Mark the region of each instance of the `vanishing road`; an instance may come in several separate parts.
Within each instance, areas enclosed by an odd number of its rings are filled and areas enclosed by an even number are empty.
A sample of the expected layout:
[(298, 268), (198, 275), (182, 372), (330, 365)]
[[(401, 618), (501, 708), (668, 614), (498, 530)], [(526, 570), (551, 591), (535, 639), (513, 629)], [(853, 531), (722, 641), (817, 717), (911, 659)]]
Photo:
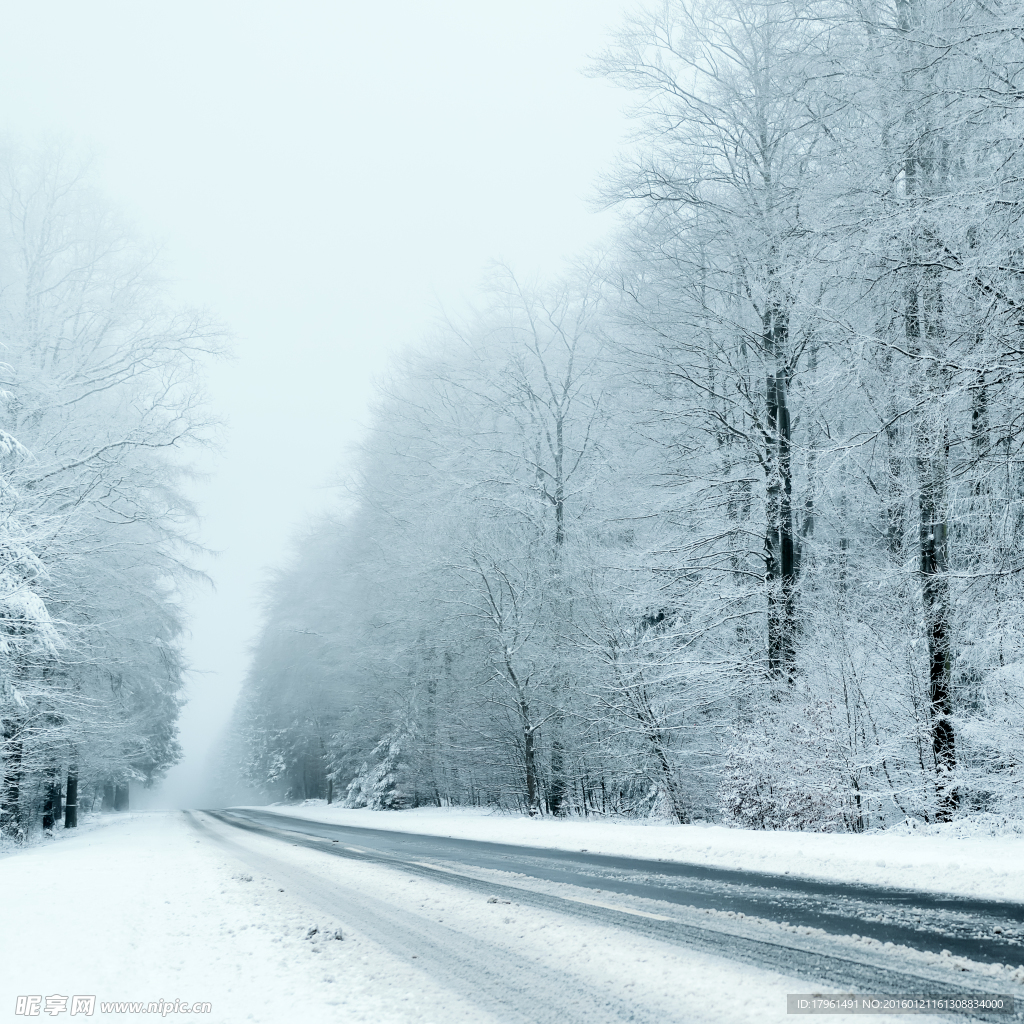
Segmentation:
[[(244, 833), (390, 869), (501, 902), (546, 910), (806, 981), (805, 991), (923, 995), (1010, 994), (1019, 986), (997, 976), (989, 965), (1024, 965), (1024, 906), (665, 862), (431, 836), (316, 822), (263, 810), (231, 809), (191, 814), (196, 828), (218, 841), (245, 850), (229, 838)], [(558, 978), (545, 985), (539, 966), (502, 951), (499, 966), (474, 937), (422, 924), (414, 916), (351, 889), (334, 900), (325, 885), (296, 878), (292, 869), (291, 888), (344, 918), (389, 949), (424, 960), (422, 967), (438, 971), (503, 1022), (648, 1020), (635, 1005), (604, 998), (590, 1006), (585, 992), (573, 991), (558, 999)], [(1020, 1008), (1015, 1013), (975, 1014), (973, 1018), (1004, 1021), (1024, 1018)], [(519, 971), (525, 984), (509, 984)]]

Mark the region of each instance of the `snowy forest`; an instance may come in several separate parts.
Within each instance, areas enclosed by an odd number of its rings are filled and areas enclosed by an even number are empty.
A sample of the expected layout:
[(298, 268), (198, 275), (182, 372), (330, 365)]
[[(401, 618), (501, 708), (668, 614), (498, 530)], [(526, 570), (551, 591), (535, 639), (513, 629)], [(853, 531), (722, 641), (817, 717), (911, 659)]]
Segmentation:
[(297, 538), (293, 559), (269, 580), (255, 657), (221, 753), (219, 772), (275, 799), (328, 798), (353, 806), (486, 805), (540, 815), (656, 815), (772, 829), (851, 830), (988, 815), (1020, 816), (1024, 763), (1024, 504), (1024, 233), (1024, 25), (1019, 4), (973, 1), (672, 0), (631, 18), (589, 71), (622, 87), (637, 129), (626, 153), (600, 184), (601, 201), (621, 211), (619, 234), (556, 281), (526, 282), (497, 267), (487, 299), (408, 352), (381, 387), (367, 438), (351, 464), (337, 509)]
[(188, 470), (183, 451), (212, 437), (209, 413), (203, 409), (201, 363), (221, 348), (220, 329), (202, 314), (170, 307), (154, 253), (118, 218), (92, 184), (88, 169), (55, 150), (29, 150), (6, 143), (0, 151), (0, 595), (0, 752), (0, 838), (20, 840), (32, 829), (77, 825), (78, 808), (126, 808), (129, 783), (152, 785), (181, 757), (176, 728), (184, 684), (182, 592), (196, 575), (190, 566), (194, 512), (180, 490)]

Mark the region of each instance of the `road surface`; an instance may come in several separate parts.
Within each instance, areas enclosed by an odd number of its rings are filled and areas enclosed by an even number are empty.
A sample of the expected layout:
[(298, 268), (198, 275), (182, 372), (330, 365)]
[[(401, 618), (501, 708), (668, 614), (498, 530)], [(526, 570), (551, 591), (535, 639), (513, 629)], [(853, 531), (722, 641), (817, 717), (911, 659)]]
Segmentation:
[[(243, 852), (245, 835), (303, 847), (334, 857), (380, 866), (494, 901), (533, 908), (803, 980), (792, 990), (891, 994), (1011, 994), (1018, 986), (985, 969), (985, 965), (1024, 963), (1024, 906), (656, 861), (456, 839), (315, 822), (270, 811), (235, 809), (193, 814), (194, 824), (209, 837)], [(250, 863), (269, 873), (287, 873), (290, 890), (344, 918), (389, 949), (413, 958), (503, 1022), (665, 1020), (663, 1012), (646, 1017), (638, 1003), (586, 992), (506, 949), (490, 949), (475, 936), (442, 926), (366, 892), (329, 886), (248, 852)], [(975, 1019), (1024, 1019), (1019, 1011), (1013, 1015), (978, 1013)], [(679, 1020), (699, 1019), (699, 1014), (680, 1011)]]

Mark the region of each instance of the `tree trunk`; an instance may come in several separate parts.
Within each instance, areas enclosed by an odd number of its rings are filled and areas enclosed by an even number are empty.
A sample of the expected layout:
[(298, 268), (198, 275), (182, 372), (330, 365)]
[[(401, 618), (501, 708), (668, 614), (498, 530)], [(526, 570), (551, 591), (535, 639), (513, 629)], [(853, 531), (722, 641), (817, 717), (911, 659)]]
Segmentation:
[(47, 784), (42, 820), (42, 827), (44, 831), (52, 831), (54, 826), (53, 791), (52, 785)]
[(52, 831), (61, 819), (62, 815), (62, 791), (60, 774), (55, 771), (50, 775), (47, 785), (43, 814), (43, 831)]
[(564, 747), (562, 741), (556, 736), (552, 743), (551, 754), (551, 783), (549, 793), (549, 807), (551, 815), (557, 815), (562, 811), (566, 796)]
[(114, 795), (114, 810), (119, 812), (129, 810), (129, 788), (127, 784), (115, 786)]
[(326, 801), (328, 805), (331, 805), (333, 801), (333, 779), (328, 779), (327, 797)]
[(669, 803), (674, 819), (683, 824), (691, 822), (691, 815), (682, 788), (670, 763), (664, 733), (657, 722), (646, 693), (641, 695), (637, 712), (655, 757), (656, 765), (662, 780), (661, 790)]
[(763, 345), (772, 370), (766, 381), (767, 424), (765, 434), (766, 460), (766, 520), (765, 554), (768, 609), (768, 675), (772, 696), (778, 700), (791, 685), (795, 674), (795, 644), (794, 609), (796, 576), (792, 497), (792, 436), (787, 394), (789, 369), (785, 359), (789, 329), (788, 314), (778, 301), (771, 301), (763, 319)]
[(78, 820), (77, 806), (78, 802), (78, 770), (77, 765), (70, 765), (68, 770), (64, 822), (64, 828), (77, 828)]
[(948, 432), (941, 419), (929, 421), (929, 416), (943, 416), (940, 406), (947, 390), (933, 354), (942, 350), (945, 333), (941, 260), (936, 251), (936, 229), (923, 220), (937, 188), (946, 188), (947, 160), (935, 143), (938, 118), (912, 100), (919, 93), (914, 81), (930, 67), (911, 40), (920, 31), (927, 13), (923, 0), (897, 0), (899, 28), (909, 42), (903, 88), (909, 102), (905, 114), (908, 136), (902, 162), (905, 196), (911, 213), (912, 228), (905, 255), (909, 274), (913, 275), (904, 289), (904, 327), (908, 350), (913, 357), (928, 356), (926, 360), (917, 359), (917, 371), (923, 381), (916, 442), (919, 497), (919, 546), (922, 599), (929, 665), (929, 710), (936, 775), (937, 819), (949, 822), (959, 800), (952, 780), (956, 762), (955, 739), (952, 723), (952, 662), (948, 576), (948, 531), (945, 490), (948, 456)]
[(958, 795), (953, 783), (956, 762), (955, 739), (951, 718), (953, 712), (948, 624), (949, 593), (946, 575), (947, 541), (947, 527), (940, 514), (930, 486), (921, 492), (921, 571), (923, 579), (922, 589), (929, 658), (929, 707), (932, 726), (932, 743), (937, 775), (938, 821), (950, 821), (958, 803)]
[(536, 751), (535, 746), (536, 728), (528, 724), (529, 719), (528, 711), (524, 710), (524, 757), (528, 804), (528, 813), (532, 818), (541, 814), (537, 773), (536, 766)]
[[(947, 387), (931, 360), (917, 364), (924, 380), (922, 410), (917, 427), (916, 452), (918, 484), (919, 562), (925, 634), (928, 648), (929, 712), (936, 774), (937, 820), (950, 821), (959, 800), (952, 779), (956, 762), (955, 737), (952, 722), (952, 663), (948, 569), (948, 529), (945, 497), (949, 441), (939, 407)], [(929, 266), (926, 241), (919, 232), (915, 241), (914, 262), (925, 265), (920, 277), (906, 291), (905, 330), (909, 351), (917, 357), (925, 343), (934, 351), (944, 335), (941, 285), (936, 271)], [(922, 169), (919, 161), (907, 161), (908, 192), (919, 192)]]
[(101, 806), (101, 811), (111, 811), (115, 810), (115, 789), (113, 783), (109, 782), (104, 784), (102, 801)]
[[(555, 414), (554, 479), (554, 492), (552, 497), (555, 513), (555, 545), (554, 554), (558, 616), (567, 632), (571, 618), (571, 601), (562, 574), (563, 551), (566, 539), (565, 524), (565, 456), (564, 425), (565, 411), (559, 407)], [(565, 775), (565, 754), (560, 717), (556, 716), (551, 722), (553, 734), (549, 796), (549, 809), (552, 816), (561, 813), (568, 787)], [(554, 674), (554, 698), (557, 705), (562, 706), (566, 700), (567, 682), (563, 672), (557, 670)]]
[(523, 737), (523, 755), (527, 790), (528, 812), (532, 818), (541, 814), (540, 793), (537, 768), (536, 737), (539, 725), (533, 723), (531, 710), (525, 687), (519, 678), (511, 662), (507, 647), (505, 653), (505, 664), (506, 676), (516, 692), (516, 701)]
[(9, 718), (4, 721), (3, 736), (5, 750), (4, 769), (0, 799), (0, 829), (9, 836), (19, 839), (23, 836), (20, 801), (20, 784), (22, 776), (23, 749), (22, 724), (17, 718)]

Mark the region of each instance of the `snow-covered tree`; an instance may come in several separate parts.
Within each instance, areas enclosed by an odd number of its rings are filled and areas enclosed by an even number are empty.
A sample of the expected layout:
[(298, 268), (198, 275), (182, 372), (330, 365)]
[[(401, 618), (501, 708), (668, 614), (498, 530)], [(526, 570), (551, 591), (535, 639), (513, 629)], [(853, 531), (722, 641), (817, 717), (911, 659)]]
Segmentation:
[[(849, 4), (769, 0), (666, 0), (634, 15), (596, 67), (635, 97), (636, 144), (604, 181), (604, 196), (623, 212), (622, 231), (598, 261), (557, 285), (527, 290), (503, 275), (486, 310), (444, 328), (432, 343), (398, 363), (381, 396), (343, 514), (314, 529), (268, 602), (266, 626), (239, 714), (250, 731), (249, 760), (266, 781), (295, 770), (308, 749), (353, 800), (384, 804), (482, 802), (540, 813), (666, 813), (681, 821), (711, 815), (763, 828), (861, 829), (910, 816), (935, 821), (991, 811), (1019, 813), (1022, 748), (1021, 436), (1021, 328), (1024, 318), (1019, 221), (1022, 26), (1016, 8), (920, 0)], [(312, 708), (330, 706), (326, 728)]]
[[(186, 470), (185, 450), (209, 434), (201, 400), (199, 364), (220, 345), (217, 329), (203, 315), (169, 309), (152, 257), (113, 216), (80, 170), (59, 154), (6, 148), (0, 154), (0, 338), (4, 363), (0, 418), (7, 441), (0, 463), (3, 527), (10, 540), (9, 601), (20, 610), (3, 654), (4, 816), (13, 832), (23, 828), (42, 803), (47, 826), (61, 818), (63, 775), (74, 798), (81, 778), (95, 794), (110, 785), (126, 793), (129, 780), (150, 784), (180, 757), (174, 727), (181, 704), (182, 673), (180, 589), (193, 575), (187, 564), (194, 511), (177, 489)], [(68, 825), (78, 800), (69, 799)]]

